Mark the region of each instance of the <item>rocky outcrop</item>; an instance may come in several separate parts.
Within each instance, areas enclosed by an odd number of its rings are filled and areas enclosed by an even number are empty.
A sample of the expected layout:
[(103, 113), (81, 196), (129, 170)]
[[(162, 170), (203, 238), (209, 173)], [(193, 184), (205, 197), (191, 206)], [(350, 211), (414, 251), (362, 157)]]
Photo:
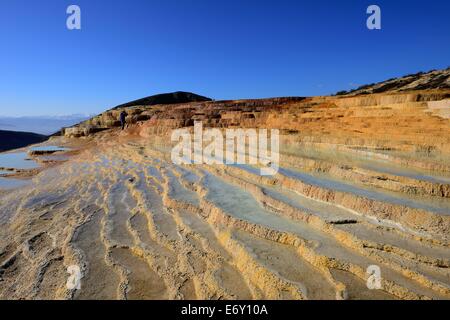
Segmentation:
[[(450, 299), (450, 120), (442, 116), (448, 105), (449, 88), (338, 97), (284, 98), (226, 101), (200, 101), (171, 104), (135, 104), (115, 108), (64, 131), (65, 137), (54, 144), (77, 143), (77, 154), (60, 165), (44, 170), (24, 188), (0, 194), (0, 298), (31, 299), (53, 298), (58, 299)], [(184, 128), (192, 131), (195, 121), (202, 121), (203, 127), (280, 129), (280, 157), (278, 173), (272, 176), (260, 176), (262, 164), (240, 165), (175, 164), (170, 156), (175, 143), (169, 138), (173, 129)], [(80, 290), (66, 288), (67, 265), (80, 267), (82, 282)], [(379, 267), (381, 274), (379, 287), (375, 290), (367, 285), (371, 277), (368, 267)], [(123, 131), (118, 128), (118, 116), (124, 109), (127, 113), (128, 127)], [(66, 137), (88, 137), (84, 139), (71, 139)]]

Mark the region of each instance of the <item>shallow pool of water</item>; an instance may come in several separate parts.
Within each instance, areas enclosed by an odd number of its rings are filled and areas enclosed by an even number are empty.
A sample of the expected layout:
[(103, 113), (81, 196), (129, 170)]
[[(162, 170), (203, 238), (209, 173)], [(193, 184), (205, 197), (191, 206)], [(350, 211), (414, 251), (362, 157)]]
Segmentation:
[(29, 158), (26, 152), (19, 152), (15, 153), (8, 153), (0, 154), (0, 168), (4, 168), (25, 169), (33, 169), (38, 167), (39, 166), (35, 161), (31, 160), (26, 160), (29, 159)]
[(147, 171), (148, 175), (156, 179), (157, 181), (162, 182), (164, 180), (159, 171), (159, 170), (152, 166), (147, 165)]
[(199, 202), (198, 198), (196, 193), (191, 190), (186, 189), (175, 176), (171, 171), (167, 171), (166, 174), (169, 179), (170, 191), (170, 196), (178, 200), (179, 200), (198, 206)]
[(176, 166), (176, 165), (172, 167), (179, 172), (180, 173), (181, 173), (183, 179), (184, 179), (190, 183), (195, 183), (199, 182), (200, 178), (194, 173), (180, 166)]
[(447, 173), (434, 171), (408, 166), (403, 166), (400, 164), (387, 160), (373, 158), (359, 154), (349, 154), (335, 150), (327, 152), (323, 150), (316, 150), (308, 147), (307, 149), (289, 150), (290, 154), (312, 159), (328, 161), (332, 160), (337, 163), (360, 167), (369, 170), (377, 171), (377, 172), (412, 178), (418, 180), (426, 181), (430, 182), (447, 184), (450, 183), (450, 177)]
[[(450, 201), (447, 199), (438, 199), (427, 197), (415, 197), (411, 195), (372, 188), (365, 186), (351, 184), (346, 181), (341, 181), (327, 176), (302, 172), (296, 169), (279, 168), (279, 173), (286, 176), (299, 180), (307, 184), (314, 185), (323, 188), (342, 192), (351, 193), (363, 197), (379, 201), (387, 202), (419, 209), (427, 210), (433, 212), (446, 215), (450, 215)], [(259, 175), (259, 169), (249, 165), (233, 165), (256, 175)]]
[(316, 233), (301, 222), (292, 220), (272, 213), (263, 208), (259, 202), (247, 191), (241, 188), (228, 183), (213, 175), (205, 172), (205, 178), (203, 183), (208, 191), (206, 198), (220, 208), (229, 214), (238, 218), (262, 225), (285, 232), (291, 232), (302, 236), (311, 240), (319, 240)]
[(394, 192), (378, 190), (363, 186), (356, 185), (352, 185), (348, 183), (323, 176), (309, 174), (295, 170), (280, 168), (279, 173), (286, 176), (300, 180), (308, 184), (328, 189), (354, 194), (363, 197), (379, 201), (387, 202), (391, 203), (429, 211), (441, 214), (450, 215), (450, 202), (446, 199), (430, 199), (423, 197), (420, 199), (404, 194), (399, 195), (398, 193)]
[(446, 184), (450, 184), (450, 178), (442, 175), (441, 176), (433, 172), (433, 173), (423, 170), (409, 168), (405, 168), (391, 163), (386, 163), (384, 164), (380, 161), (373, 161), (372, 163), (368, 162), (361, 165), (361, 167), (366, 169), (399, 176), (402, 176), (419, 180), (431, 182), (436, 183)]

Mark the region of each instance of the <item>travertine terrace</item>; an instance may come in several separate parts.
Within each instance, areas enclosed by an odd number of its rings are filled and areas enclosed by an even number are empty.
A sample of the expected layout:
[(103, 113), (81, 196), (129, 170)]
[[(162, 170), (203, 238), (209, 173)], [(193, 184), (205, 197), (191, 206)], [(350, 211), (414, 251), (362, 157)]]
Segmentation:
[[(52, 141), (79, 149), (79, 153), (63, 164), (43, 170), (24, 188), (0, 193), (0, 299), (377, 299), (450, 299), (450, 89), (431, 88), (423, 90), (404, 90), (326, 97), (197, 102), (173, 105), (136, 106), (126, 107), (131, 125), (123, 132), (116, 127), (119, 109), (109, 111), (75, 127), (64, 130), (64, 135)], [(231, 127), (280, 129), (280, 170), (276, 176), (262, 177), (253, 166), (197, 165), (175, 166), (170, 159), (170, 134), (172, 129), (192, 126), (197, 119), (206, 127), (227, 128)], [(78, 264), (82, 271), (81, 290), (66, 289), (67, 267)], [(371, 290), (366, 286), (367, 268), (372, 265), (380, 266), (382, 279), (380, 290)]]

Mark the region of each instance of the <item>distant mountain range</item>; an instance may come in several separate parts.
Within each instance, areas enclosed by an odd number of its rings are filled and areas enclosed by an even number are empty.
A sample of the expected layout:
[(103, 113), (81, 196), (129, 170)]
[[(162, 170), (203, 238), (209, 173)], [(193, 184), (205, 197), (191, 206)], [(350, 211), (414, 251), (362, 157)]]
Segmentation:
[(22, 132), (8, 131), (0, 130), (0, 152), (19, 148), (24, 147), (28, 145), (37, 143), (45, 141), (48, 137), (44, 135), (37, 134), (28, 132)]
[(31, 132), (43, 135), (50, 135), (54, 133), (59, 131), (62, 127), (69, 127), (75, 124), (83, 121), (90, 118), (92, 116), (76, 114), (75, 115), (59, 116), (38, 116), (34, 117), (30, 116), (24, 117), (6, 117), (0, 116), (0, 130), (14, 131), (25, 132)]

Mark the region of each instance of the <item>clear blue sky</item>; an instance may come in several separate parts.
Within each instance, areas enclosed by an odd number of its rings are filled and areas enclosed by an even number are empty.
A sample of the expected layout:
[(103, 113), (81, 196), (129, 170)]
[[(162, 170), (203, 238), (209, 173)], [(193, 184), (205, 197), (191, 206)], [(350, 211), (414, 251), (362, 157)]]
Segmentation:
[[(450, 1), (380, 0), (305, 1), (231, 0), (160, 0), (156, 1), (120, 0), (39, 0), (2, 0), (0, 4), (0, 115), (33, 115), (95, 113), (124, 102), (153, 94), (179, 90), (190, 91), (217, 99), (252, 98), (279, 96), (306, 96), (328, 94), (352, 87), (414, 72), (445, 68), (450, 65)], [(378, 4), (382, 10), (382, 31), (369, 31), (366, 27), (366, 7), (371, 4)], [(82, 31), (69, 31), (66, 27), (66, 8), (71, 4), (80, 5), (82, 12)]]

